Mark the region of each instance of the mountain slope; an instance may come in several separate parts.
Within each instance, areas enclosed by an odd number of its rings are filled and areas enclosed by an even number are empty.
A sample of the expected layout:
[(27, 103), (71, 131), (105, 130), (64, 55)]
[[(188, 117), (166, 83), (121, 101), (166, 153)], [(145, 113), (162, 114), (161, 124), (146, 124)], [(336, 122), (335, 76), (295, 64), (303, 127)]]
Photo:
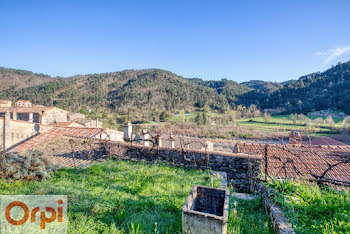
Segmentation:
[(252, 80), (250, 81), (241, 83), (241, 84), (265, 94), (270, 94), (274, 92), (283, 88), (284, 87), (283, 84), (276, 82), (268, 82), (260, 80)]
[(261, 108), (269, 108), (284, 107), (287, 112), (307, 112), (313, 110), (332, 109), (344, 111), (350, 115), (350, 61), (345, 63), (341, 63), (323, 72), (313, 73), (299, 78), (298, 80), (285, 83), (284, 88), (276, 91), (270, 95), (265, 97), (261, 102)]
[(207, 106), (216, 111), (223, 112), (229, 107), (233, 108), (240, 104), (248, 106), (254, 104), (263, 109), (277, 109), (284, 110), (284, 113), (305, 112), (313, 110), (332, 109), (344, 111), (350, 115), (350, 65), (350, 61), (333, 67), (324, 72), (314, 73), (301, 77), (297, 80), (292, 80), (281, 83), (277, 83), (254, 80), (241, 84), (225, 79), (214, 81), (206, 81), (199, 79), (187, 79), (170, 72), (158, 69), (134, 70), (127, 70), (118, 72), (82, 75), (66, 78), (53, 78), (40, 74), (34, 74), (28, 71), (0, 68), (0, 81), (2, 85), (0, 91), (0, 99), (27, 99), (37, 104), (50, 105), (50, 97), (63, 99), (56, 102), (56, 105), (72, 111), (77, 111), (83, 106), (91, 109), (104, 108), (120, 114), (127, 114), (135, 116), (158, 116), (163, 111), (190, 110)]
[(201, 85), (179, 76), (173, 73), (157, 69), (150, 69), (146, 70), (129, 70), (118, 72), (78, 76), (62, 79), (57, 79), (47, 83), (14, 91), (9, 89), (5, 90), (0, 93), (0, 98), (20, 99), (28, 99), (37, 104), (50, 105), (50, 97), (61, 98), (68, 98), (57, 102), (59, 106), (72, 110), (77, 110), (84, 106), (92, 108), (102, 107), (110, 109), (120, 113), (138, 115), (148, 115), (154, 112), (158, 113), (168, 110), (192, 109), (196, 107), (202, 107), (207, 104), (213, 110), (223, 111), (229, 105), (224, 95), (217, 93), (215, 89)]
[(56, 79), (44, 74), (41, 74), (35, 73), (28, 71), (15, 69), (11, 69), (0, 67), (0, 91), (8, 89), (15, 90), (19, 90), (19, 89), (38, 85), (52, 81)]

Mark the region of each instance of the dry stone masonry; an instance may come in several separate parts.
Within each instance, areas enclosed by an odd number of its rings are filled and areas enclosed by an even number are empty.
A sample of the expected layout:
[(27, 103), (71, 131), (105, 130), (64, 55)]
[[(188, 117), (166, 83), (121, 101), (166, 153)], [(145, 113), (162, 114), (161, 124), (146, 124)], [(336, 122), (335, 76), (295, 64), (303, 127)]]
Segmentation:
[(116, 155), (121, 159), (130, 160), (153, 162), (158, 160), (165, 161), (174, 166), (180, 166), (204, 169), (210, 169), (216, 171), (222, 171), (227, 173), (228, 183), (237, 191), (241, 191), (250, 192), (254, 191), (258, 179), (256, 179), (260, 172), (260, 166), (262, 157), (259, 155), (253, 155), (238, 153), (233, 153), (210, 151), (171, 148), (165, 147), (156, 147), (120, 142), (109, 142), (109, 153)]

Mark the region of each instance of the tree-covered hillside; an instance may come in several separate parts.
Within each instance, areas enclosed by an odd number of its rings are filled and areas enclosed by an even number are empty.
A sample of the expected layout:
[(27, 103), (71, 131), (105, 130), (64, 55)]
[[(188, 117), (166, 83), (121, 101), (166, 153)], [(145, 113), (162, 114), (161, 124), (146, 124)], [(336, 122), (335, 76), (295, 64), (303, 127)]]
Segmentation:
[(331, 109), (344, 111), (350, 115), (350, 62), (339, 64), (324, 72), (315, 73), (282, 83), (267, 82), (255, 80), (241, 84), (225, 79), (214, 81), (205, 81), (201, 79), (187, 79), (170, 72), (158, 69), (134, 70), (127, 70), (119, 72), (83, 75), (66, 78), (53, 78), (40, 74), (35, 74), (28, 71), (0, 68), (0, 83), (4, 84), (0, 90), (0, 99), (27, 99), (36, 104), (50, 105), (50, 97), (62, 99), (54, 104), (72, 111), (78, 111), (82, 107), (93, 109), (99, 108), (106, 109), (119, 114), (127, 114), (140, 117), (149, 116), (158, 116), (163, 112), (173, 112), (181, 110), (191, 110), (205, 107), (218, 112), (223, 112), (230, 108), (234, 108), (238, 105), (249, 106), (254, 103), (260, 110), (269, 109), (277, 109), (285, 113), (306, 112), (314, 110)]
[(350, 61), (345, 63), (341, 63), (321, 73), (319, 72), (304, 76), (295, 81), (291, 81), (285, 84), (283, 89), (280, 89), (262, 99), (260, 107), (264, 108), (269, 108), (284, 107), (286, 112), (290, 113), (293, 112), (307, 112), (313, 110), (331, 109), (344, 111), (350, 115)]
[(14, 100), (19, 99), (27, 99), (37, 104), (50, 105), (50, 97), (64, 99), (57, 102), (57, 105), (68, 109), (78, 111), (81, 107), (96, 108), (106, 108), (121, 114), (125, 114), (140, 115), (144, 116), (154, 114), (158, 114), (163, 111), (172, 111), (184, 109), (191, 110), (197, 107), (201, 108), (207, 106), (213, 110), (221, 112), (230, 105), (224, 95), (220, 94), (214, 89), (181, 77), (173, 73), (156, 69), (149, 69), (147, 70), (128, 70), (120, 72), (97, 74), (93, 74), (62, 79), (57, 79), (51, 82), (18, 90), (14, 90), (8, 89), (0, 93), (0, 98), (6, 99), (7, 98)]
[(14, 90), (18, 90), (22, 88), (34, 86), (49, 82), (54, 80), (56, 78), (53, 78), (47, 75), (39, 73), (34, 73), (30, 71), (16, 69), (12, 69), (0, 67), (0, 91), (8, 89)]

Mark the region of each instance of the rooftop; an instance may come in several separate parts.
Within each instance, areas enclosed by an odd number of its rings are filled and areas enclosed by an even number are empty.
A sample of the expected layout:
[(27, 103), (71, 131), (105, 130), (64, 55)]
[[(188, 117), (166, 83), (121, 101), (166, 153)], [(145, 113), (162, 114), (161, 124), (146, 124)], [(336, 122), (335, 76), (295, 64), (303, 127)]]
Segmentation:
[(342, 142), (341, 142), (329, 137), (324, 136), (313, 140), (304, 142), (304, 144), (311, 145), (319, 145), (340, 146), (348, 146), (348, 145)]
[(103, 129), (99, 128), (84, 128), (64, 127), (55, 127), (53, 128), (47, 132), (39, 134), (22, 143), (17, 145), (11, 149), (9, 150), (12, 152), (17, 152), (21, 154), (24, 153), (29, 150), (32, 149), (36, 148), (38, 146), (58, 138), (62, 136), (85, 137), (94, 137), (98, 135), (100, 133), (102, 133)]
[[(323, 175), (326, 179), (350, 182), (350, 146), (337, 146), (317, 145), (319, 146), (311, 145), (287, 145), (267, 144), (269, 145), (261, 144), (236, 144), (236, 152), (264, 155), (263, 156), (262, 170), (272, 177), (291, 178), (296, 178), (300, 177), (308, 179), (316, 179)], [(264, 168), (266, 164), (268, 168)]]

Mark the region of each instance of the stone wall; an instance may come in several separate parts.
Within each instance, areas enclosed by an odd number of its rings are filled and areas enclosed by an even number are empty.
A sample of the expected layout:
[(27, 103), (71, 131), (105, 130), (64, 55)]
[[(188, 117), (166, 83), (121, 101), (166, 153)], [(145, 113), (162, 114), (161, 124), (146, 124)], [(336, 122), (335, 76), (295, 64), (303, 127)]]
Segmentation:
[(39, 133), (39, 125), (34, 123), (22, 121), (14, 120), (10, 120), (10, 131), (5, 132), (9, 134), (10, 142), (11, 146), (15, 145)]
[(164, 147), (158, 147), (144, 146), (136, 144), (131, 145), (130, 143), (113, 142), (109, 142), (109, 152), (118, 156), (119, 158), (124, 159), (152, 162), (158, 160), (165, 161), (175, 166), (191, 167), (201, 169), (210, 169), (216, 171), (222, 171), (227, 173), (227, 178), (229, 183), (236, 191), (245, 192), (250, 192), (254, 191), (257, 181), (257, 177), (260, 173), (260, 168), (262, 156), (258, 155), (253, 155), (238, 153), (217, 152), (213, 151), (207, 152), (199, 150), (181, 149), (175, 149)]
[(3, 143), (4, 137), (4, 119), (0, 117), (0, 150), (3, 150), (4, 148), (4, 141)]
[(42, 124), (47, 125), (63, 122), (67, 122), (68, 120), (68, 112), (64, 110), (57, 108), (52, 108), (50, 109), (45, 111), (43, 115), (42, 116)]
[(10, 119), (8, 115), (7, 117), (3, 118), (0, 118), (0, 149), (4, 149), (2, 148), (8, 149), (13, 146), (34, 136), (40, 133), (46, 132), (52, 128), (52, 126), (38, 125), (40, 124), (30, 122)]

